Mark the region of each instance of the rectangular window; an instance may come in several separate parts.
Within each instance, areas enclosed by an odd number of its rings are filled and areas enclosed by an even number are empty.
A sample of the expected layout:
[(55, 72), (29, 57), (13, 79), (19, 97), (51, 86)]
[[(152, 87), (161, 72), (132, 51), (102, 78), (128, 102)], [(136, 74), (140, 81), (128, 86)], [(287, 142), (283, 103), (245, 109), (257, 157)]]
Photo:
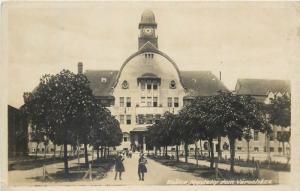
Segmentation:
[(242, 149), (242, 147), (237, 147), (237, 150), (241, 151)]
[(170, 97), (168, 97), (168, 104), (167, 102), (168, 107), (172, 107), (172, 98)]
[(146, 106), (146, 98), (145, 97), (141, 97), (141, 104), (142, 108), (144, 106)]
[(152, 97), (147, 97), (147, 105), (148, 107), (152, 107)]
[(120, 124), (124, 124), (124, 115), (120, 115)]
[(153, 97), (153, 107), (157, 107), (158, 105), (158, 97)]
[(145, 83), (141, 83), (141, 90), (145, 90)]
[(123, 141), (126, 142), (127, 142), (127, 137), (123, 137)]
[(120, 97), (120, 107), (124, 107), (124, 97)]
[(149, 114), (147, 114), (146, 117), (146, 124), (152, 124), (153, 122), (153, 115)]
[(131, 115), (126, 115), (126, 124), (131, 124)]
[(258, 137), (259, 133), (258, 131), (254, 131), (254, 136), (253, 137), (254, 141), (258, 141), (259, 135)]
[(274, 139), (274, 132), (270, 133), (270, 141), (273, 141)]
[(138, 120), (137, 118), (137, 123), (140, 124), (144, 124), (145, 122), (145, 116), (141, 114), (137, 116)]
[(151, 90), (151, 86), (153, 86), (151, 84), (147, 84), (147, 90)]
[(274, 152), (274, 147), (270, 147), (270, 152)]
[(174, 99), (174, 107), (179, 107), (179, 99), (180, 98), (176, 97)]
[(280, 147), (278, 147), (278, 152), (281, 153), (282, 152), (282, 148)]
[(257, 152), (259, 151), (259, 148), (258, 147), (254, 147), (254, 151)]
[(129, 97), (127, 97), (126, 102), (126, 107), (131, 107), (131, 98)]
[(153, 84), (153, 90), (157, 90), (158, 89), (158, 85), (157, 84)]

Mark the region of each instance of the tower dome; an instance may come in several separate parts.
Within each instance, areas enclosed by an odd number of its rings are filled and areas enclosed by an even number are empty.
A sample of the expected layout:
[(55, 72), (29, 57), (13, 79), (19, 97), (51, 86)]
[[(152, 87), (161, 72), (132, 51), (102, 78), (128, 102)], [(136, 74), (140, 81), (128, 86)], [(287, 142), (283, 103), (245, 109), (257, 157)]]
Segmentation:
[(142, 14), (141, 19), (141, 23), (148, 24), (154, 24), (155, 22), (155, 17), (154, 13), (150, 10), (145, 10)]
[(139, 24), (139, 28), (140, 28), (145, 25), (151, 25), (156, 27), (155, 16), (153, 12), (153, 11), (147, 9), (147, 10), (144, 11), (141, 16), (141, 22)]

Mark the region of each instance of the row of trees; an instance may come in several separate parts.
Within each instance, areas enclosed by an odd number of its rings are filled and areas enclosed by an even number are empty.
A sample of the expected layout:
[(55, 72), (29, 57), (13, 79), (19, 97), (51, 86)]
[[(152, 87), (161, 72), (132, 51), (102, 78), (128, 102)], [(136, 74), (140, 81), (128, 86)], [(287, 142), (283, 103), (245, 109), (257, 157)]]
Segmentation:
[(84, 144), (85, 156), (85, 162), (88, 166), (88, 160), (87, 145), (90, 143), (99, 154), (99, 147), (108, 147), (121, 145), (122, 137), (122, 132), (117, 121), (106, 108), (102, 107), (97, 101), (97, 99), (93, 96), (92, 91), (89, 86), (89, 81), (83, 74), (75, 74), (67, 70), (63, 70), (59, 74), (53, 75), (44, 75), (40, 80), (38, 87), (31, 93), (24, 94), (24, 99), (25, 103), (21, 108), (31, 122), (33, 139), (41, 141), (49, 140), (56, 145), (63, 145), (64, 155), (64, 161), (65, 173), (68, 174), (68, 164), (67, 145), (71, 145), (78, 148), (80, 144)]
[[(252, 138), (251, 133), (253, 131), (265, 132), (268, 136), (272, 131), (270, 124), (282, 125), (289, 126), (290, 116), (286, 113), (290, 112), (290, 107), (286, 100), (289, 100), (289, 97), (279, 98), (283, 100), (279, 103), (286, 102), (279, 107), (277, 101), (273, 100), (267, 108), (264, 104), (257, 102), (252, 96), (241, 96), (226, 92), (220, 92), (217, 96), (198, 97), (185, 107), (177, 114), (165, 113), (160, 121), (149, 128), (147, 136), (148, 144), (158, 147), (176, 146), (176, 159), (179, 160), (178, 151), (178, 146), (184, 144), (185, 161), (188, 162), (188, 144), (194, 144), (197, 152), (197, 142), (203, 140), (208, 141), (209, 145), (210, 167), (213, 168), (215, 160), (214, 153), (214, 144), (213, 140), (217, 138), (219, 148), (221, 144), (221, 137), (227, 137), (229, 141), (231, 166), (230, 171), (234, 172), (235, 145), (236, 139), (244, 138), (248, 144), (248, 154), (249, 152), (249, 143)], [(216, 165), (216, 174), (218, 174), (218, 162), (221, 157), (221, 149), (218, 150), (218, 155)], [(282, 124), (282, 116), (285, 116), (284, 119), (284, 124)], [(268, 115), (270, 119), (266, 119)]]

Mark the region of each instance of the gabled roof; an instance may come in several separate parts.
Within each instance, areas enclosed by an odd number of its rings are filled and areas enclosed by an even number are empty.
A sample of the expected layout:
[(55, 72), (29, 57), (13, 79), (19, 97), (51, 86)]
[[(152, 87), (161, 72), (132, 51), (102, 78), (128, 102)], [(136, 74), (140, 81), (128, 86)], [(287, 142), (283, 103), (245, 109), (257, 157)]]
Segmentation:
[(286, 92), (290, 93), (290, 81), (286, 80), (281, 80), (261, 79), (238, 79), (235, 89), (236, 93), (239, 95), (245, 95), (264, 96), (268, 96), (266, 95), (270, 92), (278, 93), (276, 92), (286, 93)]
[[(214, 75), (209, 71), (181, 71), (180, 74), (183, 86), (186, 90), (187, 93), (186, 98), (190, 97), (201, 96), (205, 96), (216, 95), (219, 90), (228, 91), (221, 81)], [(113, 87), (117, 79), (118, 71), (112, 70), (86, 70), (85, 74), (90, 82), (90, 86), (93, 91), (93, 94), (98, 97), (103, 97), (112, 96)], [(106, 78), (106, 82), (102, 82), (102, 78)]]
[(96, 97), (103, 97), (112, 96), (113, 86), (116, 80), (116, 79), (118, 72), (119, 71), (113, 70), (87, 70), (85, 73), (85, 74), (88, 79), (90, 83), (90, 88), (92, 89), (93, 93)]
[(181, 74), (181, 78), (183, 85), (187, 92), (187, 94), (184, 98), (199, 96), (206, 96), (217, 95), (219, 90), (224, 91), (228, 91), (228, 90), (225, 86), (212, 72), (208, 71), (181, 71), (180, 74)]

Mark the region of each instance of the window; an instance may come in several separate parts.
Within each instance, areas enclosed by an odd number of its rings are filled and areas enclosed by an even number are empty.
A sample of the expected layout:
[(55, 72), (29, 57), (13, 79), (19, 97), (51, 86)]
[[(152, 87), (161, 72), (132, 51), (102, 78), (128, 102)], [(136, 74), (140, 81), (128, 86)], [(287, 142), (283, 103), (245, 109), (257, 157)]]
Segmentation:
[(152, 106), (152, 97), (147, 97), (147, 106), (150, 107)]
[(140, 124), (144, 124), (145, 123), (145, 119), (144, 115), (141, 115), (141, 114), (137, 116), (137, 123)]
[(120, 97), (120, 107), (124, 107), (124, 97)]
[(241, 151), (242, 149), (242, 147), (237, 147), (237, 150)]
[(126, 142), (127, 142), (127, 137), (123, 137), (123, 141)]
[(141, 106), (146, 106), (146, 101), (145, 97), (141, 97)]
[(170, 97), (168, 97), (168, 107), (172, 107), (172, 98)]
[(124, 124), (124, 115), (120, 115), (120, 124)]
[(158, 85), (157, 84), (153, 84), (153, 90), (157, 90), (158, 89)]
[(146, 117), (146, 124), (152, 124), (153, 122), (153, 115), (149, 114), (147, 114)]
[(179, 107), (179, 99), (180, 98), (176, 97), (174, 99), (174, 107)]
[(145, 90), (145, 83), (141, 83), (141, 89), (142, 91)]
[(258, 134), (259, 132), (258, 131), (254, 131), (254, 137), (253, 135), (254, 139), (253, 137), (254, 141), (258, 141), (258, 137), (259, 139)]
[(270, 138), (269, 136), (271, 142), (272, 141), (274, 140), (274, 132), (273, 132), (271, 133), (270, 134)]
[(281, 153), (282, 152), (282, 148), (280, 147), (278, 147), (278, 152)]
[(131, 107), (131, 98), (129, 97), (127, 97), (126, 103), (126, 107)]
[(107, 78), (105, 77), (101, 77), (101, 81), (102, 83), (106, 83), (107, 82)]
[(270, 147), (270, 152), (274, 152), (274, 147)]
[(258, 147), (254, 147), (254, 151), (257, 152), (259, 151), (259, 148)]
[(151, 90), (151, 86), (153, 86), (151, 84), (147, 84), (147, 90)]
[(153, 107), (157, 107), (158, 105), (158, 97), (153, 97)]
[(131, 124), (131, 115), (126, 115), (126, 124)]

